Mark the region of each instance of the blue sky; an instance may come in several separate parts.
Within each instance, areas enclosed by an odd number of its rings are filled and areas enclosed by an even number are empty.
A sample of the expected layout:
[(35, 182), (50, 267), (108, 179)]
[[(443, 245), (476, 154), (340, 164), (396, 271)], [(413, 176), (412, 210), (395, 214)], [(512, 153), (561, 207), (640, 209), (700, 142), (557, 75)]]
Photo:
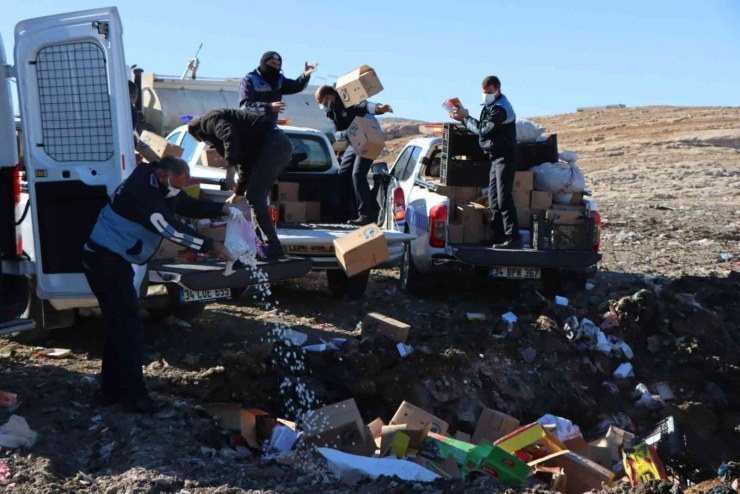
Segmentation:
[[(286, 76), (298, 76), (306, 60), (321, 63), (316, 76), (337, 76), (365, 63), (375, 68), (386, 89), (372, 100), (393, 105), (397, 116), (433, 121), (447, 118), (440, 105), (445, 98), (458, 96), (468, 108), (476, 108), (480, 100), (480, 81), (488, 74), (500, 76), (504, 90), (520, 116), (545, 115), (575, 111), (576, 107), (620, 103), (632, 106), (660, 104), (740, 106), (740, 0), (681, 0), (553, 1), (387, 0), (337, 2), (285, 0), (277, 2), (247, 0), (177, 1), (128, 0), (119, 6), (123, 21), (127, 63), (161, 74), (179, 74), (202, 41), (200, 76), (239, 77), (256, 66), (263, 51), (275, 50), (282, 54)], [(4, 0), (0, 17), (0, 32), (10, 52), (15, 22), (34, 17), (103, 6), (99, 1)]]

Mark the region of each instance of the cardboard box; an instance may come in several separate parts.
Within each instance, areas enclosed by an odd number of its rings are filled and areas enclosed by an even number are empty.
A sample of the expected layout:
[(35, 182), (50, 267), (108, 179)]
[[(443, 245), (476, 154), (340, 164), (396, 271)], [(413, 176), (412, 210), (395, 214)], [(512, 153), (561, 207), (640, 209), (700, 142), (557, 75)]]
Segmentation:
[(472, 223), (470, 224), (463, 225), (463, 234), (464, 244), (480, 244), (484, 239), (485, 232), (486, 226), (482, 223)]
[(492, 223), (486, 223), (484, 229), (484, 240), (487, 241), (493, 241), (495, 238), (495, 229)]
[(557, 453), (568, 450), (564, 444), (553, 435), (542, 427), (539, 423), (533, 423), (519, 429), (496, 441), (494, 445), (499, 447), (510, 454), (514, 454), (528, 446), (536, 444), (541, 444), (546, 448), (549, 453)]
[(150, 260), (168, 260), (175, 259), (179, 256), (180, 246), (171, 241), (167, 239), (163, 239), (159, 247), (155, 253)]
[(523, 191), (534, 191), (534, 173), (529, 171), (519, 171), (515, 173), (514, 184), (513, 189)]
[(383, 315), (378, 313), (370, 313), (365, 316), (362, 329), (362, 336), (374, 336), (378, 334), (382, 334), (391, 340), (400, 343), (406, 343), (410, 330), (410, 325)]
[(417, 456), (410, 460), (447, 480), (459, 480), (463, 478), (460, 468), (455, 461), (454, 457), (450, 456), (441, 463), (441, 464), (433, 460), (421, 456)]
[(572, 224), (577, 223), (583, 220), (583, 215), (579, 212), (574, 212), (555, 210), (546, 210), (546, 220), (553, 220), (557, 223), (564, 224)]
[(586, 206), (566, 205), (553, 204), (550, 209), (560, 211), (575, 212), (579, 212), (585, 216), (586, 210)]
[(375, 121), (367, 118), (360, 117), (356, 117), (347, 130), (348, 139), (358, 156), (369, 159), (374, 160), (380, 155), (385, 147), (385, 139), (379, 126)]
[(457, 204), (457, 200), (456, 195), (458, 187), (451, 186), (437, 185), (436, 194), (443, 196), (448, 197), (449, 201), (450, 207), (454, 208)]
[(469, 452), (466, 458), (465, 464), (462, 471), (465, 475), (475, 471), (487, 474), (506, 484), (513, 485), (520, 485), (530, 473), (530, 467), (518, 458), (493, 445), (484, 442), (483, 444), (477, 446)]
[(383, 426), (381, 432), (380, 455), (382, 457), (388, 455), (397, 435), (402, 434), (405, 436), (407, 449), (411, 449), (418, 450), (424, 441), (428, 436), (434, 424), (430, 423), (421, 429), (415, 428), (408, 424), (394, 425)]
[(573, 205), (582, 205), (583, 201), (583, 193), (573, 193), (571, 197), (570, 204)]
[(553, 194), (548, 192), (532, 191), (531, 193), (530, 208), (537, 210), (543, 210), (550, 209), (553, 203)]
[(310, 412), (303, 417), (304, 442), (321, 447), (328, 447), (352, 454), (363, 456), (372, 456), (376, 449), (372, 432), (364, 423), (354, 400), (350, 399), (346, 401), (327, 406)]
[(278, 182), (277, 187), (277, 193), (276, 197), (277, 201), (282, 202), (299, 202), (299, 183), (282, 182)]
[(462, 431), (456, 431), (454, 438), (457, 440), (472, 444), (472, 436)]
[(297, 223), (302, 223), (306, 222), (306, 207), (305, 203), (299, 202), (281, 202), (279, 203), (281, 219), (286, 222)]
[(636, 443), (636, 438), (634, 434), (613, 426), (610, 426), (606, 436), (612, 460), (616, 463), (622, 460), (622, 449), (631, 449), (635, 447)]
[(472, 205), (460, 205), (456, 207), (457, 211), (456, 216), (460, 224), (464, 226), (471, 225), (483, 225), (483, 214), (479, 209)]
[(481, 189), (477, 187), (456, 187), (456, 198), (455, 205), (466, 205), (473, 202), (479, 198)]
[(432, 424), (431, 433), (442, 434), (447, 432), (449, 426), (446, 422), (418, 407), (405, 401), (401, 405), (392, 419), (389, 425), (396, 425), (409, 424), (412, 428), (423, 429), (430, 423)]
[(499, 439), (506, 436), (515, 431), (520, 427), (520, 421), (506, 414), (487, 408), (485, 408), (482, 412), (473, 435), (472, 443), (478, 445), (484, 440), (493, 444)]
[(224, 157), (221, 156), (216, 149), (206, 149), (202, 151), (200, 160), (203, 166), (218, 168), (227, 168), (228, 164)]
[(366, 65), (364, 65), (338, 78), (336, 85), (336, 89), (345, 106), (349, 106), (357, 104), (377, 94), (384, 89), (374, 70)]
[(148, 146), (160, 159), (165, 157), (172, 156), (180, 159), (185, 149), (176, 145), (164, 138), (150, 131), (144, 131), (141, 135), (140, 141)]
[(608, 486), (613, 482), (615, 475), (613, 472), (601, 466), (590, 460), (572, 452), (569, 452), (551, 460), (556, 465), (563, 468), (567, 477), (567, 481), (565, 485), (565, 494), (582, 494), (590, 491), (595, 488), (598, 492), (602, 490), (602, 482)]
[(520, 229), (530, 229), (532, 226), (532, 210), (527, 208), (523, 209), (517, 208), (517, 216), (518, 224)]
[(309, 201), (305, 202), (306, 220), (308, 222), (319, 222), (321, 219), (321, 202), (317, 201)]
[(461, 467), (465, 465), (468, 453), (476, 446), (471, 444), (434, 433), (429, 433), (428, 437), (423, 442), (419, 450), (418, 455), (440, 464), (445, 461), (448, 457), (452, 456), (457, 465)]
[(375, 224), (371, 224), (353, 231), (333, 241), (336, 255), (338, 260), (349, 277), (367, 270), (380, 264), (389, 258), (387, 241), (381, 229)]
[(517, 190), (513, 190), (513, 196), (514, 202), (517, 209), (525, 209), (530, 208), (530, 200), (532, 192), (531, 191)]
[(448, 242), (452, 244), (460, 244), (464, 243), (464, 229), (463, 225), (451, 223), (448, 223)]

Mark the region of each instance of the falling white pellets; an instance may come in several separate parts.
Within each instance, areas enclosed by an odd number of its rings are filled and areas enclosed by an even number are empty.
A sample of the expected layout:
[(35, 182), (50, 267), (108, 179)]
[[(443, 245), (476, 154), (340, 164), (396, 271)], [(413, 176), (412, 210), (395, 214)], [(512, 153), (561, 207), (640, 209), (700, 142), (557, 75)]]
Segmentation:
[(283, 340), (290, 345), (299, 347), (305, 344), (308, 339), (308, 335), (291, 329), (289, 329), (283, 332)]

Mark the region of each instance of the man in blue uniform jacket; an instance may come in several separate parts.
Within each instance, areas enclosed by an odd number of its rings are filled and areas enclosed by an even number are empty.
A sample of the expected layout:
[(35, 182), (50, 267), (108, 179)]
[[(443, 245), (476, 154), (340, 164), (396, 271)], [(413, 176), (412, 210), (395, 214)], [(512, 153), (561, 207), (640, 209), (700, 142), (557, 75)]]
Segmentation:
[(306, 62), (304, 67), (304, 71), (296, 80), (288, 79), (282, 75), (282, 58), (277, 52), (269, 51), (262, 56), (259, 67), (245, 76), (240, 83), (239, 96), (239, 107), (244, 110), (266, 116), (274, 123), (277, 123), (279, 114), (284, 111), (286, 105), (282, 101), (282, 96), (300, 93), (307, 87), (311, 75), (316, 69), (318, 64), (314, 63), (310, 65)]
[(180, 192), (190, 179), (188, 164), (179, 158), (167, 157), (158, 162), (139, 165), (117, 189), (101, 212), (83, 251), (83, 265), (85, 276), (98, 301), (105, 320), (105, 333), (101, 377), (101, 401), (107, 405), (121, 402), (126, 411), (138, 413), (153, 413), (157, 408), (145, 389), (142, 370), (144, 325), (139, 313), (137, 289), (134, 285), (134, 271), (131, 264), (145, 265), (158, 249), (163, 238), (198, 252), (214, 252), (221, 260), (232, 260), (231, 255), (222, 243), (201, 235), (175, 218), (175, 214), (192, 218), (214, 218), (228, 213), (228, 206), (207, 201), (200, 201)]

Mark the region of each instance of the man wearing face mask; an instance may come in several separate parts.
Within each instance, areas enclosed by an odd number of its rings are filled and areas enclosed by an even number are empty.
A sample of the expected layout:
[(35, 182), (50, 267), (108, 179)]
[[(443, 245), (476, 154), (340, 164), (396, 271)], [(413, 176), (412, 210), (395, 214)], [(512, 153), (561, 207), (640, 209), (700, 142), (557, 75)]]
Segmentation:
[(190, 179), (189, 166), (179, 158), (167, 157), (158, 162), (140, 164), (112, 195), (109, 202), (101, 211), (91, 234), (83, 249), (82, 257), (84, 273), (92, 291), (98, 300), (105, 322), (105, 333), (101, 377), (101, 402), (105, 405), (121, 403), (126, 411), (137, 413), (153, 413), (157, 407), (147, 393), (142, 374), (144, 324), (139, 314), (138, 297), (134, 283), (134, 271), (131, 264), (145, 265), (158, 249), (163, 238), (198, 252), (212, 252), (225, 261), (233, 260), (223, 244), (201, 235), (175, 218), (175, 214), (191, 218), (214, 218), (228, 213), (228, 206), (207, 201), (200, 201), (180, 192)]
[(489, 179), (489, 204), (493, 214), (493, 221), (496, 238), (493, 247), (499, 249), (520, 249), (522, 245), (519, 233), (516, 209), (513, 199), (513, 186), (515, 173), (517, 169), (518, 151), (516, 140), (516, 115), (511, 104), (501, 92), (501, 82), (496, 76), (487, 76), (482, 83), (482, 96), (484, 105), (479, 120), (474, 119), (465, 108), (456, 108), (451, 117), (465, 124), (468, 129), (479, 135), (479, 145), (492, 162)]
[(239, 98), (239, 105), (241, 109), (267, 116), (273, 122), (277, 122), (279, 114), (284, 111), (286, 105), (282, 101), (282, 95), (298, 94), (305, 89), (309, 82), (310, 76), (316, 69), (318, 64), (314, 62), (311, 66), (306, 62), (304, 66), (304, 72), (295, 80), (286, 78), (281, 74), (282, 58), (277, 52), (269, 51), (262, 56), (259, 67), (245, 76), (240, 83)]
[[(363, 226), (374, 222), (375, 206), (367, 178), (368, 173), (374, 161), (357, 155), (350, 144), (344, 152), (339, 169), (339, 176), (340, 198), (338, 219), (342, 220), (346, 217), (355, 218), (355, 210), (358, 218), (349, 220), (349, 224)], [(328, 85), (321, 85), (315, 95), (316, 100), (322, 110), (326, 112), (329, 119), (333, 121), (335, 128), (335, 140), (347, 140), (347, 130), (355, 118), (384, 114), (392, 111), (391, 106), (384, 104), (376, 104), (365, 101), (349, 107), (345, 107), (336, 90)], [(355, 204), (351, 206), (350, 200), (354, 192)]]

